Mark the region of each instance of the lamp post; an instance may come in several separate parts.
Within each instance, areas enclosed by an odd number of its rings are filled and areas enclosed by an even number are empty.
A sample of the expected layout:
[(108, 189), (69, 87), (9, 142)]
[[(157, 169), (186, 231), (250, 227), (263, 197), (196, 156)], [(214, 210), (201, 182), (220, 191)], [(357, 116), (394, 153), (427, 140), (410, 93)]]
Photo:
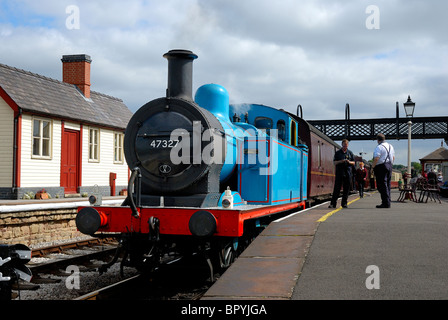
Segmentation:
[(408, 96), (407, 102), (403, 103), (406, 115), (406, 117), (410, 119), (407, 123), (408, 127), (408, 167), (407, 171), (408, 177), (407, 182), (408, 180), (408, 185), (411, 178), (411, 133), (412, 121), (410, 120), (413, 116), (414, 111), (415, 107), (415, 103), (411, 100), (410, 96)]

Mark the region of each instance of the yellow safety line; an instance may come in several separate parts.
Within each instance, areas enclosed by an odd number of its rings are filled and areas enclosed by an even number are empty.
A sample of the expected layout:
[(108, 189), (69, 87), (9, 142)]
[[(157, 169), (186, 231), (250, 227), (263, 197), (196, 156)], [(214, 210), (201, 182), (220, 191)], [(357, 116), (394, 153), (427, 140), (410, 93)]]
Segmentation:
[[(318, 218), (317, 222), (323, 222), (327, 220), (327, 218), (329, 218), (331, 216), (335, 213), (341, 210), (342, 208), (343, 207), (339, 207), (339, 208), (332, 211), (323, 216), (319, 219)], [(360, 197), (357, 198), (349, 202), (347, 205), (349, 205), (356, 201), (360, 199)]]

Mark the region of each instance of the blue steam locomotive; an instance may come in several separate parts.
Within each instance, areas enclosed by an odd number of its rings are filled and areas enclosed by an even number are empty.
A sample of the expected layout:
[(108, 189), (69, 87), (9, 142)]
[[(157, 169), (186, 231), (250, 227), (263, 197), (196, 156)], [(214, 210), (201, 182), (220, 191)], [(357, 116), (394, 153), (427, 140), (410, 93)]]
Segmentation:
[(240, 244), (242, 238), (251, 238), (256, 229), (275, 214), (303, 207), (313, 198), (329, 195), (332, 189), (334, 170), (332, 158), (337, 145), (298, 116), (285, 111), (258, 104), (229, 104), (229, 95), (224, 87), (211, 83), (198, 88), (193, 101), (192, 92), (192, 64), (197, 55), (188, 50), (171, 50), (163, 56), (168, 59), (168, 85), (166, 96), (150, 101), (139, 109), (130, 120), (125, 133), (124, 146), (125, 157), (131, 171), (128, 189), (128, 196), (121, 207), (96, 206), (79, 208), (76, 219), (77, 229), (86, 234), (100, 236), (118, 233), (122, 235), (125, 250), (130, 253), (130, 264), (137, 267), (144, 265), (157, 266), (168, 251), (175, 250), (182, 254), (195, 248), (204, 248), (216, 254), (221, 266), (228, 266), (237, 251), (243, 248)]

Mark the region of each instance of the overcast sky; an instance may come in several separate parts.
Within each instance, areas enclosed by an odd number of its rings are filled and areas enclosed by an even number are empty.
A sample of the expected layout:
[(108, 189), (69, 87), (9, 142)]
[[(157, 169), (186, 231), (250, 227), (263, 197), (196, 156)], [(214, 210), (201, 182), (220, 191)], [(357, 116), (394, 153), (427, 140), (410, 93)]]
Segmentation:
[[(133, 112), (149, 101), (165, 95), (167, 80), (167, 62), (162, 56), (167, 50), (178, 48), (193, 50), (199, 57), (194, 63), (194, 91), (204, 83), (219, 83), (228, 89), (232, 103), (259, 103), (295, 112), (298, 103), (302, 106), (305, 120), (344, 119), (346, 102), (350, 104), (350, 119), (395, 118), (395, 103), (400, 102), (400, 115), (404, 116), (403, 104), (409, 94), (416, 105), (414, 116), (448, 116), (448, 0), (278, 0), (154, 0), (150, 1), (24, 0), (18, 1), (0, 0), (0, 63), (23, 69), (60, 80), (62, 76), (61, 56), (65, 54), (89, 54), (92, 59), (91, 74), (92, 90), (121, 98)], [(441, 140), (413, 140), (412, 161), (416, 161), (441, 146)], [(371, 159), (376, 141), (352, 142), (349, 148), (355, 153), (365, 152), (364, 158)], [(407, 140), (390, 140), (396, 150), (396, 163), (407, 164)]]

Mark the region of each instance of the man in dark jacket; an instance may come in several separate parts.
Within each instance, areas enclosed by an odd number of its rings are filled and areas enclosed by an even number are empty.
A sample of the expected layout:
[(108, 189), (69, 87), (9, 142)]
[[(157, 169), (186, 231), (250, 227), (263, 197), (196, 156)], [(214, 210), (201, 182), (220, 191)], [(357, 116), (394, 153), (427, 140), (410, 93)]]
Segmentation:
[(340, 193), (341, 185), (343, 190), (341, 205), (342, 207), (346, 208), (347, 204), (348, 196), (352, 180), (352, 169), (355, 164), (354, 156), (352, 152), (348, 149), (349, 141), (345, 138), (342, 142), (342, 148), (335, 153), (334, 157), (333, 162), (336, 167), (336, 174), (334, 188), (331, 202), (328, 208), (336, 208), (336, 203)]

